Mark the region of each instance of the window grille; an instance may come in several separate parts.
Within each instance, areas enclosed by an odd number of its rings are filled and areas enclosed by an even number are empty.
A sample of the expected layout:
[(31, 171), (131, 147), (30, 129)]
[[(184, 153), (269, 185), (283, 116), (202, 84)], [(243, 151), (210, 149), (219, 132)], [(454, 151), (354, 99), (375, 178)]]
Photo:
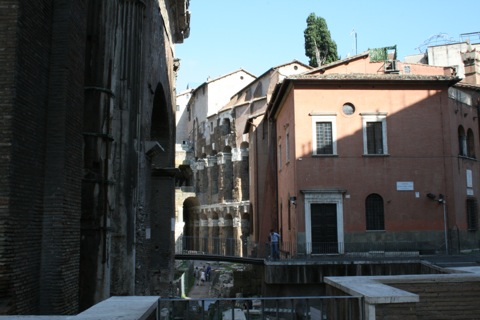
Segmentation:
[(332, 122), (316, 122), (316, 138), (317, 144), (316, 148), (317, 150), (316, 154), (333, 154), (333, 147), (332, 126)]

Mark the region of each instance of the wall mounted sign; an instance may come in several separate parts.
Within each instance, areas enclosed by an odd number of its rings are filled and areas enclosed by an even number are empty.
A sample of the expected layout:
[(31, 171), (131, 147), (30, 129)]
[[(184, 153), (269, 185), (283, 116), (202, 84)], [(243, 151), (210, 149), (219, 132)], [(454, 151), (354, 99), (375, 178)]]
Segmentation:
[(396, 183), (396, 187), (397, 191), (413, 191), (414, 189), (414, 183), (411, 181), (397, 181)]

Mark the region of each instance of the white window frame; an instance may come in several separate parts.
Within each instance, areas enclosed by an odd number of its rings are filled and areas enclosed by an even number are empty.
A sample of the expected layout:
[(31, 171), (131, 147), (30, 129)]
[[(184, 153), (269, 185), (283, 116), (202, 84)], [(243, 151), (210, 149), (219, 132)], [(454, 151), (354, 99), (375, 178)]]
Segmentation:
[[(364, 148), (364, 155), (372, 156), (379, 155), (388, 155), (387, 130), (387, 123), (386, 119), (387, 117), (387, 113), (361, 113), (362, 119), (363, 140)], [(368, 151), (367, 128), (367, 122), (382, 122), (382, 133), (383, 153), (379, 154), (373, 153), (375, 154), (369, 154)]]
[[(312, 154), (316, 156), (328, 156), (337, 155), (337, 138), (336, 131), (337, 133), (336, 118), (336, 114), (327, 114), (323, 115), (316, 115), (312, 116)], [(316, 123), (318, 122), (330, 122), (332, 125), (332, 154), (317, 154), (317, 140)]]

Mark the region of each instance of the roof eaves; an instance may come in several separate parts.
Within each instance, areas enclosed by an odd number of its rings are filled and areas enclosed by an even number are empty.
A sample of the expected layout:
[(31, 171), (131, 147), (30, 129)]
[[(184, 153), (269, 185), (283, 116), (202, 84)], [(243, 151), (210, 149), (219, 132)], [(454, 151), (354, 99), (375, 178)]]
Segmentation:
[(472, 84), (460, 82), (459, 82), (454, 85), (456, 87), (468, 89), (476, 91), (480, 91), (480, 84)]
[(296, 82), (305, 81), (331, 81), (354, 82), (360, 82), (364, 81), (375, 82), (407, 82), (405, 81), (414, 82), (420, 82), (443, 81), (449, 82), (453, 85), (462, 79), (457, 77), (438, 75), (414, 75), (410, 74), (406, 75), (392, 74), (375, 74), (353, 73), (348, 74), (333, 74), (311, 75), (294, 75), (287, 78)]

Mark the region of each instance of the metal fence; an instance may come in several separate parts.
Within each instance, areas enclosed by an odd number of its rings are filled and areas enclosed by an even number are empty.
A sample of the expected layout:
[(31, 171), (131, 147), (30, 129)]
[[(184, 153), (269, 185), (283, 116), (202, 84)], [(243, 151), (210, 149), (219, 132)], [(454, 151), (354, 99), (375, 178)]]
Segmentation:
[(341, 243), (340, 242), (330, 243), (325, 242), (319, 243), (295, 243), (281, 242), (278, 249), (279, 253), (277, 257), (272, 254), (272, 246), (268, 243), (258, 243), (247, 240), (249, 239), (242, 240), (230, 238), (203, 237), (205, 238), (181, 236), (177, 239), (175, 251), (178, 254), (202, 254), (264, 259), (269, 260), (301, 260), (325, 257), (376, 257), (380, 256), (389, 257), (414, 257), (424, 253), (442, 253), (443, 249), (436, 247), (433, 243), (423, 242), (396, 241), (394, 242), (363, 242)]
[(157, 319), (162, 320), (218, 320), (283, 319), (287, 320), (310, 319), (320, 320), (327, 319), (358, 320), (364, 319), (363, 298), (358, 296), (309, 296), (307, 297), (281, 297), (259, 298), (218, 298), (196, 299), (162, 298), (158, 299)]

